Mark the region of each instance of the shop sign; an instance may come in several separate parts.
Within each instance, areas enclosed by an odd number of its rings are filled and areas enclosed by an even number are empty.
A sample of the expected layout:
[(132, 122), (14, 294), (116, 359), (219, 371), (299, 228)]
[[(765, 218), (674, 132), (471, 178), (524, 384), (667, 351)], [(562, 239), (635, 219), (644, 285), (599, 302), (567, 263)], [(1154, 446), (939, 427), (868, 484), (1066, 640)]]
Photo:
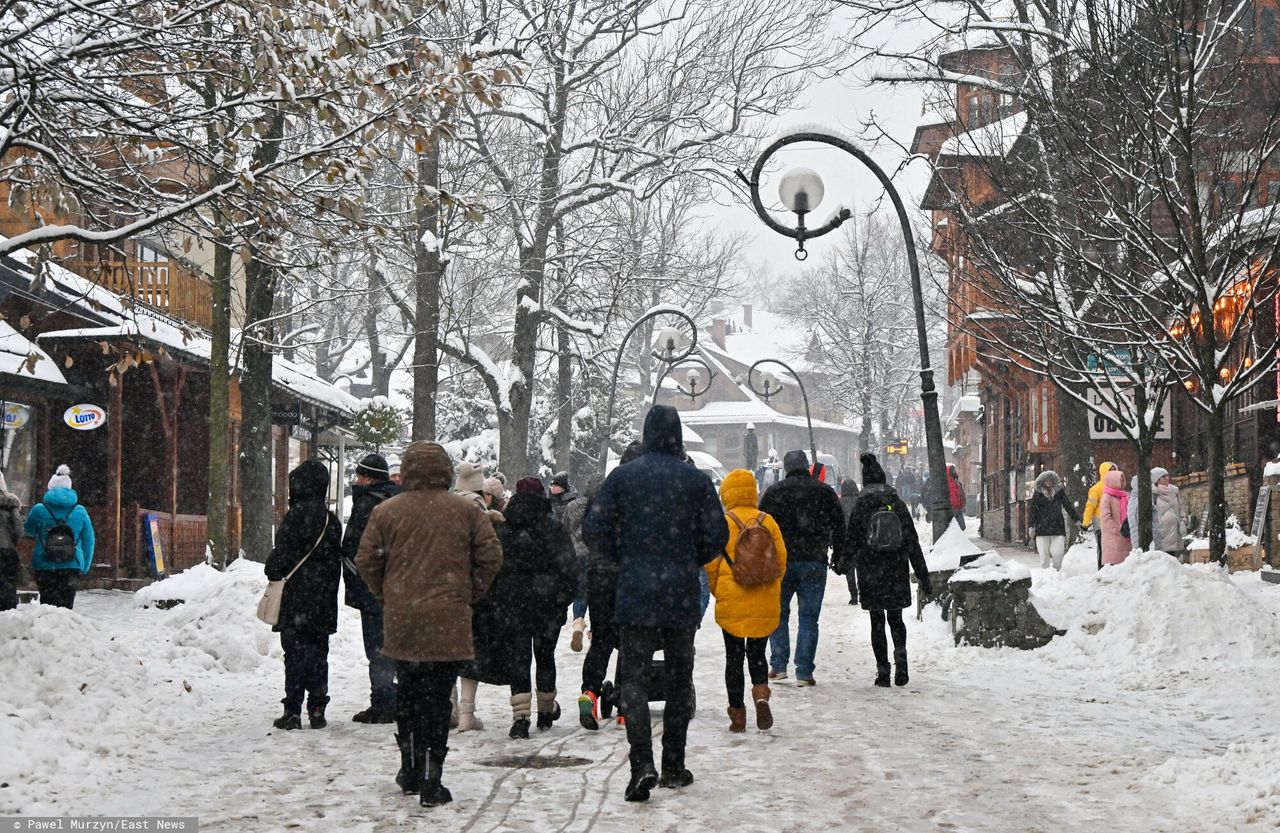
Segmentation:
[(88, 403), (75, 405), (67, 409), (64, 414), (64, 421), (70, 428), (83, 431), (97, 429), (106, 423), (107, 414), (101, 407)]
[(4, 407), (3, 427), (6, 429), (15, 430), (20, 429), (26, 425), (30, 419), (30, 408), (26, 405), (15, 403), (6, 403)]

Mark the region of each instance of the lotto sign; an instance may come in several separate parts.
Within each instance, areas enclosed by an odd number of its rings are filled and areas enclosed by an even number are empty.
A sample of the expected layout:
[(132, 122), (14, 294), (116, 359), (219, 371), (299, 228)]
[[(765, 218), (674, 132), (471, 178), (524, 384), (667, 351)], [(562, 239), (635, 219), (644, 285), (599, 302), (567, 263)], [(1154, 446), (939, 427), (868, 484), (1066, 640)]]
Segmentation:
[(15, 430), (20, 429), (28, 423), (30, 418), (30, 410), (28, 406), (16, 403), (6, 403), (4, 408), (3, 421), (3, 427), (6, 429)]
[(79, 404), (68, 408), (64, 414), (64, 422), (73, 429), (84, 431), (96, 429), (105, 424), (107, 416), (105, 411), (98, 406), (90, 404)]
[[(1106, 399), (1096, 391), (1090, 391), (1091, 408), (1090, 413), (1090, 438), (1097, 440), (1124, 440), (1128, 439), (1122, 431), (1114, 410), (1106, 400), (1122, 395), (1128, 402), (1128, 411), (1133, 409), (1133, 396), (1131, 392), (1122, 390), (1108, 392)], [(1171, 397), (1166, 396), (1155, 422), (1155, 439), (1171, 439)]]

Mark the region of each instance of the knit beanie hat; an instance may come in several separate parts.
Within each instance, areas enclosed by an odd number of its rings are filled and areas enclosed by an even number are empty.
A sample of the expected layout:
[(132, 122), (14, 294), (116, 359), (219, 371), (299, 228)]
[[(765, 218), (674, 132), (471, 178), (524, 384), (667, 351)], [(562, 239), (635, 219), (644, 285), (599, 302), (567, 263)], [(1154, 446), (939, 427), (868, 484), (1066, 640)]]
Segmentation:
[(877, 459), (875, 454), (871, 452), (864, 452), (860, 458), (862, 466), (863, 480), (864, 488), (874, 484), (884, 484), (888, 482), (884, 471)]
[(557, 472), (552, 478), (550, 482), (550, 486), (562, 488), (561, 489), (567, 493), (570, 489), (570, 484), (568, 472)]
[(484, 481), (482, 489), (483, 493), (487, 494), (496, 498), (501, 498), (505, 496), (505, 486), (495, 477), (490, 477)]
[(477, 493), (482, 492), (485, 480), (482, 467), (477, 464), (465, 461), (457, 464), (455, 490), (459, 492), (472, 492)]
[(383, 456), (375, 453), (370, 453), (361, 459), (356, 469), (356, 474), (376, 480), (387, 480), (390, 474), (387, 462)]
[(808, 471), (809, 467), (809, 463), (808, 458), (805, 452), (800, 450), (794, 450), (786, 453), (783, 460), (783, 470), (788, 474), (797, 471)]
[(57, 488), (61, 488), (72, 489), (71, 473), (69, 468), (66, 464), (58, 465), (55, 475), (51, 477), (46, 488), (50, 490)]
[(522, 479), (517, 482), (515, 490), (517, 494), (532, 494), (540, 496), (545, 496), (544, 486), (539, 478), (531, 476)]

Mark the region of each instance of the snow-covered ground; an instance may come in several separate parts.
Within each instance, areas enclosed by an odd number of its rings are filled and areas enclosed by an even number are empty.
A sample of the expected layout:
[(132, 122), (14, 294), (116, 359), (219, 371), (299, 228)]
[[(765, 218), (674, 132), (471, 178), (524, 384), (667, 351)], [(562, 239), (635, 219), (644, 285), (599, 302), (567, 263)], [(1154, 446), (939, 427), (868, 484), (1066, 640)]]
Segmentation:
[[(454, 804), (426, 811), (391, 782), (399, 761), (388, 726), (354, 725), (347, 718), (366, 704), (367, 680), (356, 613), (344, 608), (331, 653), (331, 725), (323, 731), (274, 732), (283, 680), (278, 642), (252, 614), (262, 580), (260, 566), (242, 563), (224, 576), (202, 568), (134, 595), (105, 592), (81, 593), (74, 613), (30, 605), (0, 617), (0, 814), (195, 815), (209, 831), (381, 831), (437, 824), (456, 831), (1054, 831), (1230, 831), (1280, 828), (1280, 740), (1273, 717), (1280, 712), (1280, 587), (1151, 554), (1095, 575), (1032, 571), (1039, 605), (1068, 634), (1037, 652), (957, 648), (934, 608), (919, 622), (909, 617), (912, 681), (906, 689), (875, 689), (866, 615), (849, 605), (843, 579), (831, 576), (823, 613), (816, 688), (774, 687), (775, 729), (731, 737), (724, 712), (721, 640), (709, 614), (698, 639), (699, 715), (691, 727), (688, 761), (697, 781), (684, 791), (657, 790), (648, 805), (626, 805), (621, 794), (627, 775), (625, 732), (611, 727), (593, 734), (577, 727), (572, 704), (582, 658), (563, 641), (559, 655), (564, 720), (525, 743), (508, 740), (507, 693), (482, 686), (479, 709), (488, 729), (452, 737), (445, 782), (454, 791)], [(513, 754), (580, 756), (590, 763), (564, 769), (510, 769), (483, 765), (484, 759)], [(140, 605), (176, 594), (189, 600), (169, 611)]]

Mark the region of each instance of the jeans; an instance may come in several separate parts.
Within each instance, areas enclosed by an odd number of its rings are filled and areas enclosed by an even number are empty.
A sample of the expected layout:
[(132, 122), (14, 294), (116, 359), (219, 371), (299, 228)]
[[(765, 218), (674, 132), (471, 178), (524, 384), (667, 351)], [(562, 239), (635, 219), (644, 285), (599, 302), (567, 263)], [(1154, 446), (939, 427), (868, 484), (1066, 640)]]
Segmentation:
[(871, 640), (878, 671), (887, 674), (890, 667), (885, 629), (886, 619), (894, 644), (894, 661), (900, 665), (905, 663), (907, 658), (906, 645), (906, 628), (900, 608), (899, 610), (869, 611), (871, 619)]
[(395, 708), (396, 698), (395, 671), (395, 661), (381, 654), (383, 639), (383, 616), (382, 609), (361, 611), (361, 625), (365, 653), (369, 663), (370, 695), (371, 706), (375, 709), (389, 711)]
[(322, 710), (328, 702), (328, 667), (329, 635), (291, 629), (280, 631), (281, 644), (284, 651), (285, 695), (282, 701), (287, 714), (300, 714), (305, 693), (308, 710)]
[(725, 679), (729, 707), (744, 708), (744, 694), (743, 663), (745, 658), (752, 685), (766, 685), (768, 681), (768, 667), (765, 656), (767, 637), (753, 638), (736, 637), (727, 631), (723, 631), (726, 658)]
[(451, 697), (462, 662), (414, 662), (397, 660), (394, 665), (398, 679), (396, 710), (398, 727), (402, 733), (408, 732), (423, 743), (428, 750), (446, 750), (452, 706)]
[(589, 605), (588, 584), (587, 563), (585, 557), (578, 557), (578, 582), (579, 594), (572, 600), (572, 615), (574, 620), (585, 618)]
[(1040, 568), (1047, 568), (1051, 566), (1056, 570), (1061, 571), (1065, 553), (1066, 538), (1064, 534), (1053, 536), (1037, 536), (1035, 540), (1037, 550), (1040, 556)]
[(34, 575), (39, 593), (39, 600), (41, 604), (71, 609), (73, 608), (76, 594), (76, 581), (79, 571), (75, 569), (57, 569), (53, 570), (36, 570)]
[(599, 694), (607, 675), (610, 659), (619, 642), (618, 626), (614, 623), (615, 597), (616, 588), (613, 582), (599, 582), (597, 586), (589, 587), (588, 606), (590, 612), (591, 640), (584, 660), (582, 672), (582, 690)]
[(633, 626), (620, 626), (621, 641), (619, 667), (622, 676), (621, 693), (621, 710), (626, 716), (626, 728), (630, 751), (629, 759), (633, 770), (642, 765), (653, 763), (652, 729), (649, 702), (649, 687), (653, 656), (658, 649), (663, 651), (667, 677), (668, 691), (663, 713), (663, 745), (662, 766), (664, 770), (683, 768), (688, 725), (693, 713), (694, 630), (652, 628)]
[(958, 524), (961, 530), (966, 530), (965, 511), (962, 509), (959, 510), (954, 510), (952, 515)]
[(536, 689), (541, 692), (555, 692), (556, 685), (555, 649), (559, 634), (559, 625), (548, 626), (541, 625), (528, 629), (523, 629), (513, 637), (511, 648), (510, 690), (512, 694), (530, 693), (532, 689), (530, 669), (536, 662)]
[(780, 605), (780, 625), (770, 638), (770, 666), (776, 672), (785, 672), (791, 657), (789, 629), (790, 606), (793, 595), (798, 598), (798, 624), (795, 655), (796, 678), (809, 678), (813, 676), (819, 633), (818, 621), (825, 592), (827, 565), (821, 561), (797, 561), (788, 564), (782, 583)]

